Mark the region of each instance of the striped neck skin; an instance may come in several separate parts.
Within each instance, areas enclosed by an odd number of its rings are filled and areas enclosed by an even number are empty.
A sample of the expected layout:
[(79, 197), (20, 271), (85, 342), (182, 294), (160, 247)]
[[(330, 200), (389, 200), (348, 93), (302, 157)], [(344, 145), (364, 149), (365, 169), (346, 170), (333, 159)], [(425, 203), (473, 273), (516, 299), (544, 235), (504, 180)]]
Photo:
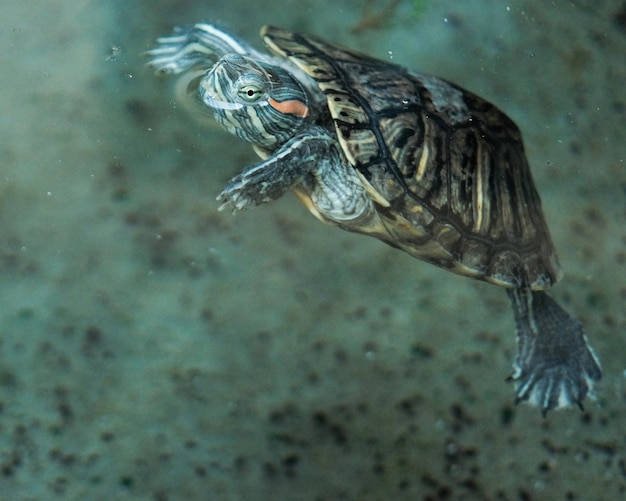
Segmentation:
[(279, 66), (258, 62), (237, 54), (228, 54), (220, 59), (208, 73), (200, 80), (199, 91), (202, 101), (213, 110), (216, 120), (227, 130), (238, 137), (264, 149), (274, 151), (295, 135), (303, 126), (309, 116), (309, 100), (305, 91), (289, 72)]

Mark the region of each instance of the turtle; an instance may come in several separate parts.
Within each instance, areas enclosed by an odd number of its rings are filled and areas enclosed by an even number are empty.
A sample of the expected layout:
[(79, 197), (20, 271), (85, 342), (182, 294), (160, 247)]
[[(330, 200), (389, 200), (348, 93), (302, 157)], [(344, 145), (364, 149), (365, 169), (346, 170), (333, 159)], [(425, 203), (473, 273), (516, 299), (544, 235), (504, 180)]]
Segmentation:
[(148, 63), (157, 73), (186, 74), (184, 91), (210, 110), (222, 128), (251, 144), (261, 160), (233, 177), (217, 197), (221, 209), (230, 208), (234, 213), (275, 200), (292, 190), (312, 214), (320, 220), (349, 231), (371, 236), (416, 258), (464, 276), (493, 284), (506, 289), (515, 318), (517, 350), (509, 380), (514, 382), (516, 403), (526, 402), (539, 407), (544, 417), (548, 411), (575, 405), (580, 408), (602, 374), (600, 362), (579, 321), (565, 311), (546, 291), (560, 278), (560, 267), (525, 153), (520, 130), (505, 113), (486, 100), (443, 78), (411, 71), (402, 66), (378, 59), (310, 35), (265, 25), (259, 33), (270, 53), (264, 53), (215, 25), (199, 23), (187, 28), (177, 27), (171, 36), (158, 38)]

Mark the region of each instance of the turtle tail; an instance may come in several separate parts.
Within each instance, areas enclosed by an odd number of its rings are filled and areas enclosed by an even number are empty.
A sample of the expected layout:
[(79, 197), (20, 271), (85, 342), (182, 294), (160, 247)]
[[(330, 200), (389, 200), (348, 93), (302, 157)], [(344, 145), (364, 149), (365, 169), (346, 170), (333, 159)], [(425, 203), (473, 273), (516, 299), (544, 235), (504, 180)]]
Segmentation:
[(541, 408), (544, 417), (549, 410), (576, 405), (583, 410), (582, 402), (592, 389), (594, 382), (599, 380), (602, 374), (598, 357), (590, 345), (579, 321), (571, 316), (555, 301), (543, 291), (512, 288), (507, 290), (514, 312), (517, 329), (517, 353), (514, 365), (514, 373), (508, 378), (516, 383), (516, 403), (526, 401)]

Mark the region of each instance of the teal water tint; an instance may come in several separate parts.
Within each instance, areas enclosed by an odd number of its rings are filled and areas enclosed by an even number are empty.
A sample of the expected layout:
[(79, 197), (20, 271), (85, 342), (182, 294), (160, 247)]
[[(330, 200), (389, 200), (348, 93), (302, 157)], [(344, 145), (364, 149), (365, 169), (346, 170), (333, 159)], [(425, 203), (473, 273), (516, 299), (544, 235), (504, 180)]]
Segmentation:
[[(445, 1), (283, 2), (114, 2), (73, 0), (66, 2), (15, 2), (1, 8), (0, 124), (0, 501), (68, 499), (191, 500), (381, 500), (450, 499), (617, 500), (626, 496), (625, 302), (626, 298), (626, 177), (624, 163), (626, 8), (621, 2)], [(565, 275), (552, 294), (581, 319), (603, 363), (605, 376), (585, 410), (556, 411), (543, 420), (536, 408), (512, 406), (513, 390), (505, 381), (514, 355), (513, 318), (502, 289), (448, 274), (370, 239), (319, 224), (292, 196), (236, 216), (218, 212), (214, 198), (231, 176), (257, 160), (252, 150), (206, 120), (197, 120), (174, 95), (174, 81), (151, 74), (140, 54), (174, 26), (203, 20), (218, 23), (259, 46), (258, 28), (266, 22), (313, 33), (422, 72), (439, 74), (495, 102), (519, 124)]]

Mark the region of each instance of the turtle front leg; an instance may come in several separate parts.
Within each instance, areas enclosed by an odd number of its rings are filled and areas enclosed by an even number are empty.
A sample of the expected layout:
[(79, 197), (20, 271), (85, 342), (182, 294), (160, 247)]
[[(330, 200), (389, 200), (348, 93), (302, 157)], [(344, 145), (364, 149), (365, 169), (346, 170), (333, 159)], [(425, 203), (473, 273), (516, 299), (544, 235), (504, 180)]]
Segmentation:
[(289, 189), (302, 182), (305, 177), (331, 161), (331, 151), (335, 148), (334, 141), (325, 129), (320, 128), (307, 131), (303, 134), (295, 136), (264, 161), (250, 167), (231, 179), (216, 199), (221, 202), (220, 211), (230, 206), (234, 213), (252, 206), (260, 205), (277, 199), (284, 195)]
[(176, 27), (173, 35), (166, 37), (157, 38), (158, 46), (145, 53), (152, 58), (147, 64), (156, 70), (166, 73), (178, 74), (196, 67), (202, 66), (204, 70), (208, 70), (216, 61), (226, 54), (235, 53), (252, 57), (264, 57), (251, 46), (233, 37), (227, 33), (211, 25), (203, 23), (199, 23), (190, 28)]
[(594, 384), (602, 375), (599, 361), (593, 349), (589, 344), (580, 323), (566, 312), (551, 298), (545, 292), (526, 289), (507, 289), (513, 307), (517, 328), (517, 354), (514, 365), (515, 370), (510, 379), (516, 382), (516, 403), (526, 401), (540, 407), (544, 416), (549, 410), (575, 405), (582, 409), (582, 403)]

